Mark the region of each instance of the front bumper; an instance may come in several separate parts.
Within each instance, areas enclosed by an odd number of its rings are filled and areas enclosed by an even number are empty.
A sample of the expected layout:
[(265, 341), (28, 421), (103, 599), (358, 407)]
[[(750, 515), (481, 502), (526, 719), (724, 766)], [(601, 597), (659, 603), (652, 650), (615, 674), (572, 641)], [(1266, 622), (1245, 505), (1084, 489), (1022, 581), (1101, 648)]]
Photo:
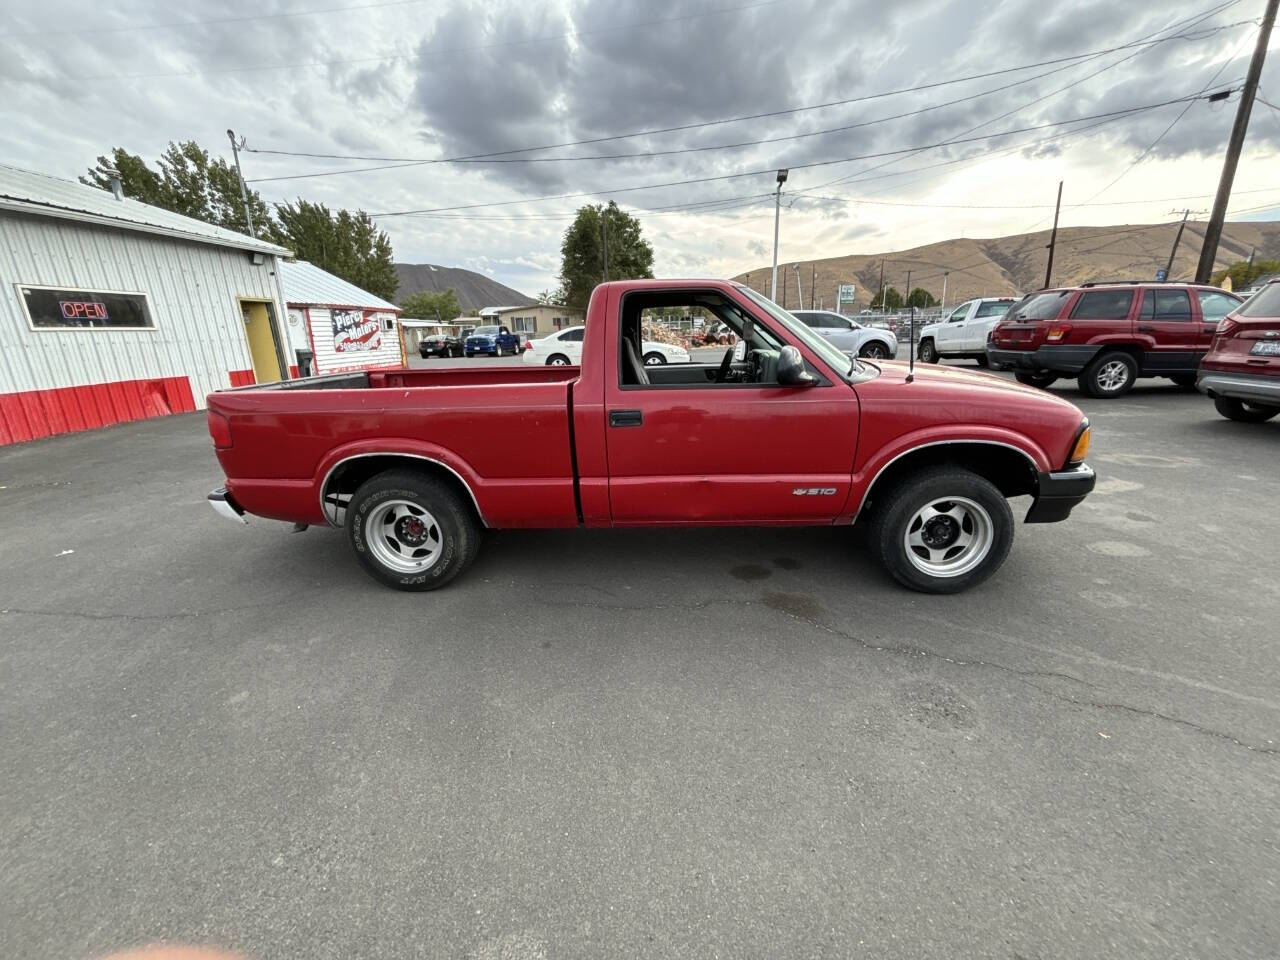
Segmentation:
[(211, 491), (207, 498), (212, 508), (220, 515), (226, 518), (242, 524), (247, 524), (247, 520), (244, 515), (245, 511), (234, 499), (224, 486)]
[(1266, 375), (1231, 373), (1201, 369), (1197, 381), (1197, 389), (1213, 398), (1224, 397), (1246, 401), (1280, 405), (1280, 377)]
[(1079, 374), (1096, 355), (1100, 348), (1098, 345), (1044, 345), (1035, 350), (1012, 350), (988, 346), (986, 351), (989, 364), (998, 369), (1008, 369), (1037, 371), (1048, 370), (1056, 373)]
[(1095, 488), (1096, 474), (1085, 462), (1070, 469), (1039, 474), (1038, 493), (1025, 518), (1025, 523), (1041, 523), (1056, 522), (1066, 519), (1074, 508)]

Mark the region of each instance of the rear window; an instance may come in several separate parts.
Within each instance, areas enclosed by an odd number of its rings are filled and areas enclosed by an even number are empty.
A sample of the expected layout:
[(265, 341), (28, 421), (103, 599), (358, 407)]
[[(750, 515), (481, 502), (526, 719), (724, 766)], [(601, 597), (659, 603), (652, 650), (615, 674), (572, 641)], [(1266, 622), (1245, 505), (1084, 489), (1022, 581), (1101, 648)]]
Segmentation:
[(1239, 316), (1254, 317), (1280, 317), (1280, 283), (1274, 282), (1266, 286), (1247, 300), (1236, 312)]
[(1123, 319), (1127, 318), (1133, 299), (1133, 290), (1090, 290), (1081, 294), (1071, 314), (1071, 318), (1090, 319)]
[(980, 304), (975, 314), (975, 318), (988, 318), (992, 317), (1003, 316), (1013, 305), (1013, 301), (994, 301)]
[(1009, 309), (1007, 320), (1045, 320), (1056, 319), (1070, 291), (1054, 291), (1030, 295)]

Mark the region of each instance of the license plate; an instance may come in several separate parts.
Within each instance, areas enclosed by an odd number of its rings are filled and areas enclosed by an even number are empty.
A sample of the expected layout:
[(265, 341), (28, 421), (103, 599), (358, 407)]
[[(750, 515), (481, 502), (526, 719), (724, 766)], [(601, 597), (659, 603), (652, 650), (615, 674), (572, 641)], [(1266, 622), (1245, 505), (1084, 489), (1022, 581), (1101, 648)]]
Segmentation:
[(1271, 356), (1280, 356), (1280, 341), (1261, 341), (1254, 344), (1250, 352), (1252, 355)]

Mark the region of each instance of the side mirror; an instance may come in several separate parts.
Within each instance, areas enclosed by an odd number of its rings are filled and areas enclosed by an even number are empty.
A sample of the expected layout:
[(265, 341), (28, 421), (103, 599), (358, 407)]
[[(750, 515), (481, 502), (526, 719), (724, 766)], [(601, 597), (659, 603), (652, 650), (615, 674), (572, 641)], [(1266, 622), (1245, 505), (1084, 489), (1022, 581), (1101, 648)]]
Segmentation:
[(746, 358), (746, 352), (747, 344), (745, 340), (739, 339), (734, 345), (732, 349), (732, 361), (735, 363), (742, 363)]
[(818, 383), (817, 378), (807, 371), (803, 357), (797, 347), (788, 344), (781, 349), (777, 364), (777, 379), (780, 384), (792, 386), (808, 386)]

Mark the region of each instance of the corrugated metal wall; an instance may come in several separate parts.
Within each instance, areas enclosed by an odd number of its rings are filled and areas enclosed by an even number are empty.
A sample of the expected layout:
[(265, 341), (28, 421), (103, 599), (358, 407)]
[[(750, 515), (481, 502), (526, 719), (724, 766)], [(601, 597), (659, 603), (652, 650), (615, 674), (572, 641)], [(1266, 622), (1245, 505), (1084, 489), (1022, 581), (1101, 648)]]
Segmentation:
[[(232, 373), (251, 369), (238, 298), (273, 300), (278, 317), (283, 315), (274, 274), (276, 258), (269, 256), (256, 267), (247, 252), (47, 218), (0, 213), (0, 395), (111, 383), (187, 377), (196, 406), (203, 408), (206, 393), (232, 385)], [(73, 329), (32, 331), (19, 300), (18, 284), (62, 286), (103, 291), (137, 291), (146, 293), (154, 330)]]
[(330, 309), (321, 307), (307, 307), (306, 311), (316, 352), (316, 371), (321, 374), (346, 370), (385, 367), (398, 367), (401, 363), (401, 353), (398, 327), (395, 313), (370, 310), (363, 311), (364, 317), (376, 317), (381, 327), (380, 343), (376, 349), (351, 352), (338, 352), (335, 348), (335, 340)]

